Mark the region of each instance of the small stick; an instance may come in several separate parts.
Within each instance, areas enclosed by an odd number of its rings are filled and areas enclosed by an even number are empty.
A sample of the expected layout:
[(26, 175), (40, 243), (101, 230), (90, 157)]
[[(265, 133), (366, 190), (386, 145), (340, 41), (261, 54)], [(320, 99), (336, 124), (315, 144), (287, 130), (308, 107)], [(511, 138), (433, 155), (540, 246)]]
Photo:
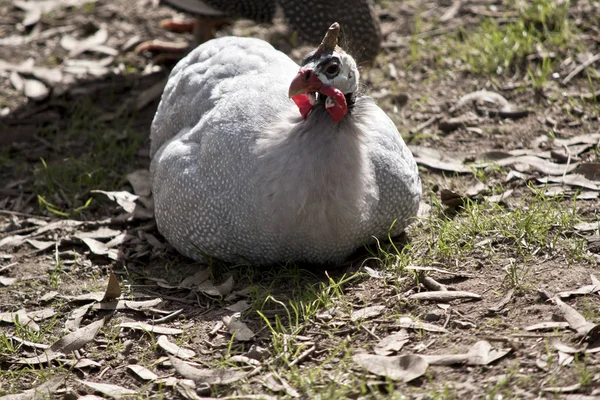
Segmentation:
[(312, 353), (316, 350), (316, 346), (313, 345), (313, 346), (308, 349), (301, 354), (294, 360), (289, 364), (290, 367), (297, 364), (302, 361), (306, 358)]
[(563, 85), (565, 85), (574, 77), (590, 65), (594, 63), (599, 60), (600, 60), (600, 52), (577, 67), (562, 81)]

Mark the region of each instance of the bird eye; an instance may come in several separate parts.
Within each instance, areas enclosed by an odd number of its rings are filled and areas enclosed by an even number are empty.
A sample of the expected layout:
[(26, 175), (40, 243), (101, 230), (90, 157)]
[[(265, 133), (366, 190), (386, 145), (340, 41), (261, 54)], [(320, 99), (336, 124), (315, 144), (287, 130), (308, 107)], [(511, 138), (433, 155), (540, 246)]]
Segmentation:
[(332, 64), (328, 66), (325, 71), (327, 74), (332, 75), (339, 73), (340, 69), (338, 65), (336, 64)]

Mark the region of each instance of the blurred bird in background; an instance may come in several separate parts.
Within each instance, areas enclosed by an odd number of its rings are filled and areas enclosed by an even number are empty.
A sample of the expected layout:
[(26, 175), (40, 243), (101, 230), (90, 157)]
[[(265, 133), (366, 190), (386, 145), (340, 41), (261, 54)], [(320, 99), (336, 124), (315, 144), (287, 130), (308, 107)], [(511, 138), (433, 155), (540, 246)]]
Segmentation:
[(300, 41), (313, 45), (319, 44), (324, 31), (335, 21), (339, 22), (343, 29), (340, 35), (340, 40), (359, 63), (372, 61), (380, 52), (382, 39), (379, 19), (374, 11), (373, 0), (162, 0), (161, 3), (195, 16), (193, 20), (166, 20), (161, 23), (161, 27), (175, 32), (191, 32), (194, 36), (194, 43), (188, 46), (156, 40), (143, 43), (135, 50), (139, 53), (144, 52), (160, 53), (156, 61), (177, 61), (195, 47), (215, 37), (216, 30), (235, 19), (239, 18), (252, 20), (258, 23), (271, 23), (280, 9), (291, 32), (296, 34)]

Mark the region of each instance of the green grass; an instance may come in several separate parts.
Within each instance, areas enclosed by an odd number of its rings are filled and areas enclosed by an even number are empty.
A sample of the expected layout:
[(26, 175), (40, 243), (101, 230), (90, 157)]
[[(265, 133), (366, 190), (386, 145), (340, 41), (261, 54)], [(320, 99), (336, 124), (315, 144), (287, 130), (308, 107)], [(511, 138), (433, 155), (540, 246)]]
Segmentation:
[(570, 261), (585, 258), (585, 242), (571, 234), (574, 224), (580, 221), (576, 211), (577, 203), (558, 198), (554, 199), (545, 197), (542, 190), (531, 187), (531, 193), (523, 198), (507, 206), (486, 202), (477, 202), (469, 200), (455, 212), (448, 211), (432, 193), (430, 197), (432, 209), (428, 217), (422, 218), (410, 228), (411, 243), (399, 251), (380, 250), (379, 256), (383, 264), (395, 271), (401, 271), (407, 265), (446, 265), (450, 267), (477, 260), (485, 265), (490, 265), (501, 261), (504, 266), (508, 257), (514, 260), (507, 269), (507, 278), (513, 286), (519, 287), (523, 284), (522, 280), (527, 271), (527, 262), (536, 257), (561, 253)]
[[(514, 6), (518, 14), (517, 19), (505, 24), (498, 23), (496, 19), (489, 18), (485, 20), (479, 28), (467, 35), (461, 34), (465, 39), (461, 52), (463, 60), (469, 64), (474, 72), (481, 73), (500, 74), (531, 71), (535, 74), (538, 67), (532, 65), (533, 61), (528, 61), (528, 56), (533, 54), (539, 49), (545, 53), (556, 52), (563, 53), (573, 47), (576, 35), (568, 20), (568, 13), (569, 1), (562, 4), (548, 0), (535, 0), (531, 2), (518, 2)], [(547, 63), (543, 70), (547, 77), (550, 64)]]
[(86, 209), (93, 201), (90, 190), (119, 190), (125, 181), (125, 174), (136, 158), (136, 152), (147, 136), (147, 132), (140, 132), (130, 127), (132, 119), (129, 114), (115, 120), (104, 121), (95, 113), (90, 99), (74, 104), (69, 112), (71, 117), (65, 131), (61, 130), (57, 127), (47, 127), (40, 132), (40, 136), (49, 141), (60, 150), (62, 157), (54, 159), (41, 159), (34, 169), (34, 182), (38, 197), (40, 207), (61, 216), (68, 216), (79, 213)]

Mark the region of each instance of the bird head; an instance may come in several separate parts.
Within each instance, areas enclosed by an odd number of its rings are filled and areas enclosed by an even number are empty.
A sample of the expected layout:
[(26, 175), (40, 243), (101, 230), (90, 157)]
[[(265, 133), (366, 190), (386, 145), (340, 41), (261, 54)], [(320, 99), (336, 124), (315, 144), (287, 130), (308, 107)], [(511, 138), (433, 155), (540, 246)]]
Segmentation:
[(340, 27), (337, 22), (331, 25), (319, 47), (307, 55), (302, 61), (300, 70), (289, 87), (289, 96), (297, 105), (303, 118), (306, 118), (316, 103), (319, 96), (326, 96), (324, 105), (334, 122), (338, 122), (347, 114), (347, 106), (346, 95), (353, 93), (358, 89), (359, 79), (359, 73), (354, 59), (341, 48), (337, 44)]

